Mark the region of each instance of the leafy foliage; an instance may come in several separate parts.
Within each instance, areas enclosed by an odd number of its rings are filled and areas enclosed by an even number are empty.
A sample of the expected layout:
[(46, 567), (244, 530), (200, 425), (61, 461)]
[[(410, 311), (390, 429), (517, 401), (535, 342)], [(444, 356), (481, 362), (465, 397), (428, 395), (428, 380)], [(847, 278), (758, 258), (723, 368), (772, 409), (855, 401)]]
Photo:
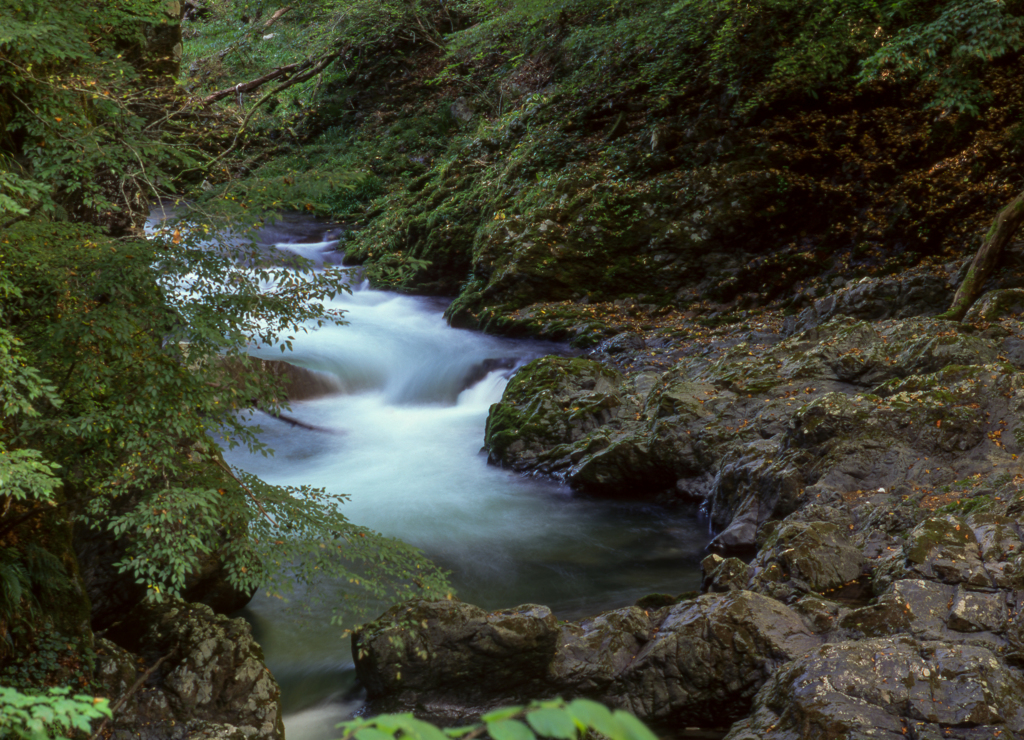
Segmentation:
[(437, 740), (486, 737), (496, 740), (535, 740), (539, 738), (552, 738), (558, 740), (573, 740), (586, 737), (591, 730), (610, 740), (655, 740), (655, 735), (637, 718), (623, 710), (610, 710), (599, 703), (584, 699), (576, 699), (570, 702), (556, 700), (536, 701), (525, 707), (510, 707), (493, 711), (482, 716), (479, 723), (471, 726), (440, 729), (409, 714), (383, 715), (367, 719), (356, 719), (337, 725), (343, 731), (342, 740)]
[[(926, 19), (900, 29), (878, 50), (864, 61), (861, 80), (894, 75), (915, 78), (934, 86), (935, 92), (930, 106), (951, 109), (977, 115), (988, 97), (981, 84), (981, 73), (985, 66), (1011, 52), (1019, 51), (1024, 45), (1024, 19), (1008, 14), (1004, 0), (956, 0), (941, 4), (930, 4)], [(889, 15), (894, 18), (910, 14), (917, 2), (895, 2)]]
[[(213, 438), (263, 451), (257, 427), (247, 423), (259, 409), (275, 412), (285, 405), (282, 387), (246, 355), (252, 345), (287, 348), (295, 333), (341, 318), (323, 303), (343, 287), (339, 274), (271, 265), (249, 244), (211, 246), (202, 227), (181, 225), (161, 239), (113, 241), (92, 227), (23, 221), (0, 234), (0, 249), (17, 292), (11, 291), (3, 308), (9, 331), (17, 336), (22, 361), (35, 368), (36, 377), (55, 379), (30, 412), (10, 414), (0, 441), (18, 454), (20, 477), (41, 490), (37, 476), (59, 464), (63, 493), (80, 515), (128, 543), (128, 554), (120, 565), (155, 597), (179, 594), (202, 560), (216, 552), (226, 560), (229, 581), (244, 591), (265, 584), (277, 593), (328, 575), (348, 579), (360, 594), (446, 594), (445, 578), (415, 550), (350, 524), (337, 508), (338, 501), (312, 488), (278, 489), (228, 470)], [(26, 485), (2, 490), (6, 496), (28, 489)]]
[(0, 9), (0, 145), (11, 155), (0, 156), (0, 212), (26, 213), (31, 210), (46, 214), (124, 223), (118, 215), (141, 208), (141, 198), (172, 188), (172, 171), (195, 162), (190, 150), (175, 139), (162, 106), (167, 102), (141, 58), (148, 42), (145, 29), (169, 27), (163, 0), (119, 0), (107, 3), (53, 3), (1, 0)]
[(71, 695), (68, 688), (52, 688), (44, 693), (22, 693), (13, 688), (0, 686), (0, 734), (12, 733), (23, 740), (48, 740), (52, 738), (67, 737), (73, 731), (91, 732), (91, 720), (112, 716), (108, 700), (79, 694)]

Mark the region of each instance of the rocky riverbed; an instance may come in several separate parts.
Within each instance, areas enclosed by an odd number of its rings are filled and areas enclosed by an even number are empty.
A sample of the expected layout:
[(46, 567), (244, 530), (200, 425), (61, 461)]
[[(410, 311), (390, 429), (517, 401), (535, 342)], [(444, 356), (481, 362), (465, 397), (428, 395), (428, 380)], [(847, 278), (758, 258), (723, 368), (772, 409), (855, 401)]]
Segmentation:
[(544, 357), (522, 368), (490, 411), (485, 443), (491, 462), (532, 475), (556, 477), (586, 496), (702, 503), (717, 534), (709, 549), (700, 593), (651, 595), (636, 604), (573, 623), (559, 623), (545, 606), (527, 605), (492, 614), (459, 602), (414, 602), (395, 607), (353, 637), (357, 668), (376, 709), (412, 709), (447, 722), (464, 719), (495, 705), (542, 696), (591, 697), (627, 709), (659, 728), (718, 727), (732, 740), (760, 738), (992, 738), (1024, 735), (1024, 632), (1017, 617), (1024, 595), (1024, 471), (1018, 458), (1024, 453), (1024, 331), (1014, 290), (990, 294), (962, 324), (930, 318), (949, 303), (951, 283), (941, 276), (919, 274), (849, 284), (789, 315), (769, 310), (733, 312), (717, 327), (709, 310), (683, 319), (632, 301), (604, 308), (605, 323), (594, 323), (594, 306), (538, 307), (520, 321), (541, 322), (563, 336), (598, 331), (602, 339), (581, 357)]

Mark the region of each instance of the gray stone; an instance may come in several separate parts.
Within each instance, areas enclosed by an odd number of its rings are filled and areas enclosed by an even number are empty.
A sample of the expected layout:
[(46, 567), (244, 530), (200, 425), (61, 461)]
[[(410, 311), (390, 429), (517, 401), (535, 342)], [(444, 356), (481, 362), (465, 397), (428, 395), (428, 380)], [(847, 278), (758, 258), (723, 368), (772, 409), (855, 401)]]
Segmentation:
[(896, 740), (908, 737), (950, 737), (972, 740), (976, 738), (1019, 737), (1024, 730), (1024, 679), (986, 648), (941, 642), (923, 642), (904, 635), (824, 645), (801, 656), (775, 674), (757, 694), (752, 715), (733, 726), (725, 740), (816, 740), (820, 738), (882, 738)]
[[(112, 704), (123, 698), (127, 699), (110, 724), (115, 739), (178, 740), (195, 737), (259, 740), (278, 740), (284, 737), (278, 686), (265, 665), (261, 648), (252, 638), (250, 626), (243, 620), (217, 615), (206, 605), (167, 601), (161, 604), (143, 603), (136, 607), (120, 626), (109, 631), (110, 642), (101, 642), (96, 673), (111, 690)], [(149, 672), (145, 682), (133, 695), (126, 694), (143, 670)], [(142, 659), (141, 666), (135, 663), (136, 655)]]
[(447, 717), (447, 705), (488, 705), (496, 702), (514, 703), (534, 695), (545, 683), (559, 637), (558, 622), (547, 607), (531, 605), (494, 612), (456, 601), (420, 601), (396, 605), (376, 620), (355, 630), (352, 641), (357, 673), (375, 707), (389, 711), (406, 710), (420, 704), (427, 706), (430, 716)]
[(723, 558), (716, 554), (711, 554), (704, 559), (701, 564), (703, 576), (701, 587), (701, 592), (723, 592), (747, 589), (749, 581), (754, 573), (754, 568), (738, 558)]
[(849, 530), (828, 522), (785, 521), (767, 539), (753, 563), (754, 569), (764, 569), (774, 564), (778, 566), (784, 580), (796, 591), (804, 593), (824, 593), (836, 590), (856, 580), (861, 574), (865, 559), (861, 550), (852, 545), (848, 537)]
[(796, 612), (767, 597), (746, 591), (733, 591), (727, 594), (711, 594), (661, 609), (630, 607), (559, 627), (549, 612), (538, 606), (488, 614), (478, 608), (455, 602), (412, 602), (396, 607), (355, 633), (353, 640), (357, 671), (367, 689), (375, 711), (415, 708), (425, 716), (459, 722), (493, 706), (535, 696), (585, 696), (628, 710), (647, 721), (666, 724), (701, 723), (712, 706), (720, 723), (744, 716), (757, 689), (782, 664), (820, 643)]

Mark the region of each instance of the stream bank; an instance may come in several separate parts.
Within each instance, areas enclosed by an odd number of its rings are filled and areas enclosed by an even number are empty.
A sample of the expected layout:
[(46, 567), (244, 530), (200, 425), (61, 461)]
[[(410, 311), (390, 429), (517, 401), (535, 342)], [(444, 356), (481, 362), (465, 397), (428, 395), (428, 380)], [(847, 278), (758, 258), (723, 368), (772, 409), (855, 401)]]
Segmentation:
[[(845, 284), (795, 316), (765, 311), (732, 324), (677, 321), (670, 339), (657, 326), (616, 334), (583, 358), (541, 358), (519, 371), (489, 415), (486, 442), (490, 461), (521, 472), (552, 477), (591, 497), (651, 501), (701, 501), (715, 529), (699, 595), (662, 596), (574, 623), (551, 623), (535, 605), (485, 615), (468, 607), (418, 601), (396, 607), (356, 633), (357, 667), (374, 707), (416, 710), (442, 720), (460, 721), (498, 704), (540, 696), (586, 696), (629, 710), (667, 733), (688, 726), (722, 729), (730, 740), (835, 737), (1018, 737), (1024, 730), (1023, 682), (1019, 612), (1024, 585), (1024, 429), (1019, 421), (1024, 402), (1024, 295), (1011, 287), (989, 295), (965, 324), (930, 318), (957, 278), (955, 271)], [(489, 639), (501, 645), (532, 639), (531, 648), (479, 655), (473, 646)], [(459, 679), (476, 671), (497, 677), (463, 692)], [(408, 649), (395, 649), (393, 637), (400, 633)]]

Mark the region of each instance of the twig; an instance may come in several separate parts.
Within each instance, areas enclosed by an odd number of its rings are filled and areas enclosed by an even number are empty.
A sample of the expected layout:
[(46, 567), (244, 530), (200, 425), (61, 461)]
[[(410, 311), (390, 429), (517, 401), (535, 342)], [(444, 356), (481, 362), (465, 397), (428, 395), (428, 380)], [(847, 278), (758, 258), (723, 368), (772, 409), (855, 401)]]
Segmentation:
[(264, 29), (268, 28), (282, 16), (286, 13), (291, 10), (293, 6), (286, 6), (282, 8), (274, 12), (274, 13), (263, 25)]
[(250, 120), (259, 107), (270, 98), (291, 86), (307, 80), (319, 73), (339, 56), (341, 52), (337, 52), (322, 59), (314, 66), (287, 80), (268, 92), (259, 99), (246, 114), (230, 146), (222, 153), (206, 164), (207, 168), (211, 168), (230, 153), (234, 151), (238, 144), (241, 136), (246, 130)]

